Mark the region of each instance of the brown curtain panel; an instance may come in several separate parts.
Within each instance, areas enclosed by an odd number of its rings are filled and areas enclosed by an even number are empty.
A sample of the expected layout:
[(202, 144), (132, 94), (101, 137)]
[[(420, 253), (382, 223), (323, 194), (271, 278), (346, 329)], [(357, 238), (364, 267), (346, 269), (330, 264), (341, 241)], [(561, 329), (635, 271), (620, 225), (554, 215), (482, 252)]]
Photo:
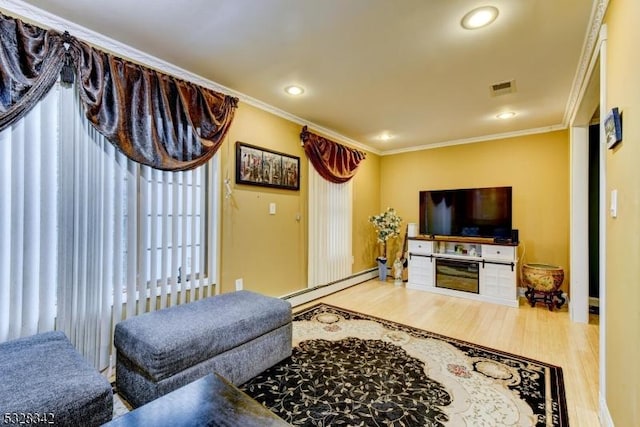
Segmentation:
[(50, 90), (56, 81), (65, 61), (65, 50), (62, 37), (59, 33), (45, 30), (6, 16), (0, 13), (0, 132), (26, 115)]
[(306, 126), (304, 126), (300, 136), (304, 146), (304, 150), (311, 163), (320, 175), (325, 179), (334, 183), (343, 183), (348, 181), (355, 176), (357, 168), (362, 160), (366, 158), (366, 153), (342, 145), (308, 131)]
[(238, 99), (173, 77), (100, 51), (66, 34), (62, 35), (52, 30), (46, 31), (0, 14), (0, 131), (21, 118), (51, 89), (62, 69), (76, 78), (82, 104), (88, 119), (107, 139), (132, 160), (158, 169), (174, 171), (192, 169), (207, 162), (219, 148), (233, 119)]

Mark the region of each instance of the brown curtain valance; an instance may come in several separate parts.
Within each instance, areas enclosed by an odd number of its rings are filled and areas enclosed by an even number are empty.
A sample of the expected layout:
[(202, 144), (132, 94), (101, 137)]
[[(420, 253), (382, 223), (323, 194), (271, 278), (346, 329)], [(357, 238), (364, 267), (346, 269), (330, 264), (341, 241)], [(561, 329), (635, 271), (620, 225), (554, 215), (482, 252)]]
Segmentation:
[(0, 13), (0, 132), (26, 115), (50, 90), (56, 81), (64, 63), (65, 51), (60, 34), (42, 29), (5, 16)]
[(0, 14), (1, 43), (0, 58), (0, 131), (21, 118), (50, 90), (61, 70), (72, 67), (71, 72), (77, 79), (81, 100), (87, 117), (96, 129), (132, 160), (158, 169), (169, 170), (185, 170), (194, 168), (208, 161), (217, 151), (232, 121), (237, 105), (237, 99), (130, 62), (94, 48), (72, 37), (50, 30), (44, 30)]
[(356, 171), (361, 161), (365, 159), (366, 153), (345, 146), (308, 131), (304, 125), (300, 137), (304, 145), (304, 150), (311, 163), (320, 175), (327, 180), (334, 183), (343, 183), (348, 181), (355, 176)]
[(75, 59), (82, 102), (88, 119), (96, 128), (131, 159), (158, 169), (175, 170), (191, 169), (208, 161), (218, 149), (231, 123), (237, 104), (237, 99), (163, 74), (100, 51), (83, 43), (77, 43), (79, 51)]

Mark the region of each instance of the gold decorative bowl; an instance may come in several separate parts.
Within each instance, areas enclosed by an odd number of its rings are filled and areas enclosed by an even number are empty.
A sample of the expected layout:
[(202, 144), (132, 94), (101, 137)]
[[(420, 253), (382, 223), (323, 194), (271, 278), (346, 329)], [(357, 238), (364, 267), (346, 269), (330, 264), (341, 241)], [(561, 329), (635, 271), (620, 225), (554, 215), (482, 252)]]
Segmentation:
[(522, 271), (524, 283), (530, 287), (537, 291), (550, 292), (557, 291), (560, 287), (564, 279), (564, 271), (562, 267), (553, 265), (541, 264), (537, 264), (524, 264)]

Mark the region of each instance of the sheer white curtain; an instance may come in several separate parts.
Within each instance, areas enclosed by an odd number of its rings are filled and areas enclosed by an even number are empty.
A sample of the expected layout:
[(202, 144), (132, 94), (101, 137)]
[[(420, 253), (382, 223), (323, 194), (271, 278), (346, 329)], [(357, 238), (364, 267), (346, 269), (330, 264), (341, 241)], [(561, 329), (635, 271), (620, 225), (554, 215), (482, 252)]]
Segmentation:
[(308, 287), (313, 287), (330, 283), (349, 277), (352, 272), (352, 186), (351, 181), (340, 184), (331, 183), (320, 176), (309, 161), (309, 246)]
[(100, 370), (113, 365), (113, 329), (118, 321), (142, 313), (201, 298), (215, 293), (216, 269), (216, 225), (218, 173), (217, 155), (206, 165), (191, 171), (177, 172), (158, 171), (131, 161), (122, 154), (89, 124), (80, 108), (76, 90), (57, 87), (27, 117), (0, 135), (0, 155), (3, 163), (0, 187), (0, 232), (3, 236), (0, 248), (0, 341), (53, 329), (63, 330), (81, 353)]

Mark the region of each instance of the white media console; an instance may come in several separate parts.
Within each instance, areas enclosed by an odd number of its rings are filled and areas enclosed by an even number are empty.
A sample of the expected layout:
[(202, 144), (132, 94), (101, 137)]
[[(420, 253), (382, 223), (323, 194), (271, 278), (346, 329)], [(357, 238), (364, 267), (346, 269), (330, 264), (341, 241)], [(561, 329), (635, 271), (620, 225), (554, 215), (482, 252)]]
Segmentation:
[(515, 307), (519, 307), (517, 287), (517, 244), (494, 243), (492, 239), (457, 237), (425, 237), (408, 238), (408, 279), (407, 288), (472, 299)]

